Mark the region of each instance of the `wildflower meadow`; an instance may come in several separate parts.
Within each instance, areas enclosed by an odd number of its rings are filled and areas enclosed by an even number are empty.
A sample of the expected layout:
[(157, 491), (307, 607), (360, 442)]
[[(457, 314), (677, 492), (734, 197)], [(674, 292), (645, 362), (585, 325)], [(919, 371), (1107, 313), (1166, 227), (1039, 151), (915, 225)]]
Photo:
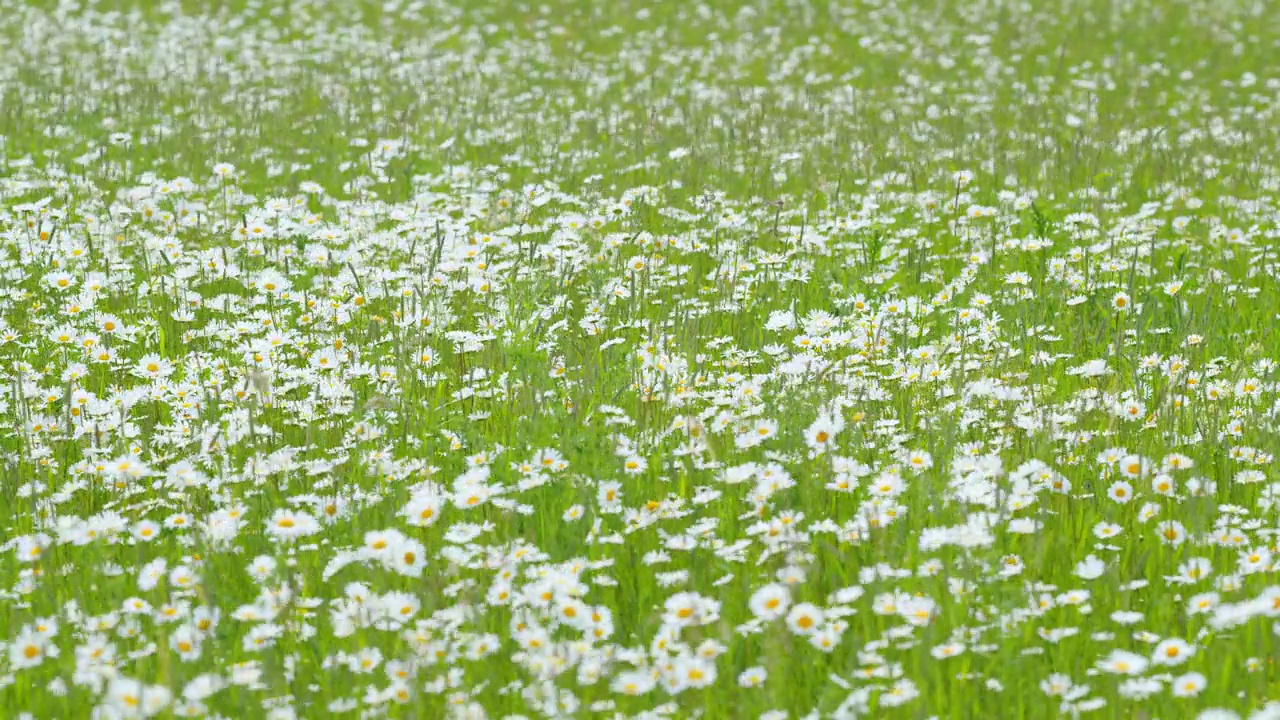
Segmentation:
[(0, 0), (0, 718), (668, 719), (1039, 718), (1280, 719), (1280, 10), (1264, 0), (492, 0)]

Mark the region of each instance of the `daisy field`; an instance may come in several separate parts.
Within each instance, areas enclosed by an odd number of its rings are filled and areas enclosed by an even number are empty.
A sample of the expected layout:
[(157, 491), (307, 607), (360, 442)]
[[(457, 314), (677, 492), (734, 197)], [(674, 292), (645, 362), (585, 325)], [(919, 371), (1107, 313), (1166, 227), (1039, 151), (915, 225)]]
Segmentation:
[(1280, 718), (1280, 340), (1280, 13), (1256, 0), (859, 0), (529, 1), (389, 0), (0, 0), (0, 718), (850, 719), (855, 718)]

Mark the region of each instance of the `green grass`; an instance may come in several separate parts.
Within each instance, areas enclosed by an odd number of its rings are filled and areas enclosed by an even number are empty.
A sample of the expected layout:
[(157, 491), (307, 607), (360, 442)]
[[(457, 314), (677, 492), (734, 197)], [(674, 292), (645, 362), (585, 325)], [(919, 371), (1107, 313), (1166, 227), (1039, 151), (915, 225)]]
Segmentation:
[[(911, 3), (473, 3), (25, 3), (0, 1), (0, 258), (1, 706), (6, 717), (514, 717), (1050, 717), (1192, 717), (1213, 708), (1249, 716), (1277, 696), (1276, 381), (1278, 140), (1280, 26), (1264, 5), (1243, 2)], [(751, 598), (770, 582), (824, 611), (831, 648), (819, 649), (795, 619), (756, 620)], [(282, 541), (281, 511), (318, 517), (315, 534)], [(1103, 666), (1115, 650), (1157, 661), (1127, 677)], [(411, 566), (397, 571), (371, 544), (384, 530)], [(1194, 647), (1184, 663), (1160, 665), (1170, 638)], [(756, 688), (737, 682), (752, 667), (768, 675)], [(686, 592), (710, 602), (681, 618)], [(380, 596), (401, 616), (374, 621)], [(434, 499), (428, 525), (410, 523)]]

